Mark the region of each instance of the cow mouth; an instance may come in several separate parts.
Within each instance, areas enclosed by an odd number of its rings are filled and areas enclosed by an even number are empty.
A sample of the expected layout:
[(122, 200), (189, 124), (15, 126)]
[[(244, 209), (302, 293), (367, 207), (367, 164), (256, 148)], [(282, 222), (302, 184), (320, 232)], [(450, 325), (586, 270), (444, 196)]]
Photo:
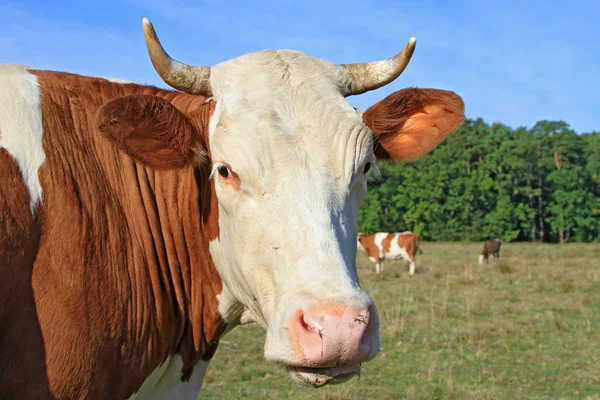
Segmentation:
[(352, 377), (360, 375), (360, 364), (347, 366), (328, 368), (293, 367), (288, 367), (290, 374), (295, 381), (304, 384), (312, 386), (316, 388), (321, 387), (327, 384), (335, 384), (342, 383), (352, 378)]

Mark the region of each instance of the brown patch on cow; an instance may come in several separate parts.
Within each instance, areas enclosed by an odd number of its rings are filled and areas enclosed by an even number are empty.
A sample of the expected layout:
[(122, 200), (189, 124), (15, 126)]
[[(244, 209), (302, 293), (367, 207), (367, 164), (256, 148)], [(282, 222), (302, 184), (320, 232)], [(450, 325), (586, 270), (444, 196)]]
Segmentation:
[[(0, 154), (0, 266), (5, 284), (0, 285), (0, 324), (3, 330), (0, 351), (0, 378), (3, 396), (10, 398), (83, 398), (90, 399), (127, 398), (139, 388), (152, 371), (171, 355), (178, 353), (183, 357), (182, 379), (187, 379), (197, 360), (211, 358), (225, 326), (218, 312), (217, 294), (222, 291), (222, 284), (209, 253), (209, 242), (219, 236), (217, 203), (213, 184), (208, 182), (209, 167), (205, 164), (198, 168), (188, 164), (177, 169), (157, 170), (136, 162), (97, 131), (94, 116), (102, 105), (119, 97), (137, 94), (157, 96), (168, 101), (194, 122), (201, 112), (209, 113), (215, 105), (204, 104), (204, 98), (135, 84), (120, 85), (103, 79), (35, 70), (42, 91), (43, 141), (47, 160), (38, 173), (43, 190), (43, 204), (32, 217), (27, 192), (16, 164), (3, 149)], [(194, 126), (205, 138), (206, 124)]]
[(382, 253), (386, 254), (389, 253), (391, 244), (393, 239), (395, 235), (394, 233), (388, 233), (386, 237), (382, 240), (382, 250), (381, 248)]
[(375, 242), (375, 235), (358, 235), (358, 241), (359, 241), (369, 257), (371, 257), (375, 260), (375, 264), (380, 262), (379, 256), (380, 250)]
[(374, 148), (375, 155), (379, 159), (389, 159), (399, 161), (412, 161), (431, 151), (436, 147), (448, 136), (458, 129), (464, 119), (464, 104), (461, 98), (453, 92), (434, 89), (424, 89), (408, 88), (393, 93), (371, 107), (363, 115), (363, 119), (375, 136), (376, 144)]
[(484, 246), (482, 250), (481, 255), (486, 262), (489, 262), (489, 256), (491, 255), (497, 259), (499, 259), (500, 252), (501, 246), (501, 240), (497, 238), (495, 239), (487, 240), (484, 244)]
[(27, 399), (50, 398), (46, 366), (44, 361), (46, 357), (43, 338), (36, 312), (36, 300), (32, 284), (32, 276), (40, 238), (40, 230), (39, 217), (42, 210), (38, 207), (33, 215), (30, 206), (30, 196), (22, 178), (22, 173), (17, 163), (5, 149), (0, 149), (0, 282), (0, 367), (0, 397), (7, 399)]
[[(210, 244), (213, 240), (220, 239), (219, 217), (218, 204), (214, 181), (208, 181), (210, 174), (209, 168), (197, 169), (197, 180), (200, 182), (210, 182), (204, 186), (204, 191), (201, 196), (202, 220), (202, 231), (205, 243)], [(191, 114), (196, 126), (209, 126), (210, 118), (214, 112), (216, 105), (216, 101), (211, 101), (198, 108), (198, 112)], [(211, 157), (209, 142), (209, 134), (208, 129), (204, 129), (201, 137), (203, 146)]]
[(418, 245), (419, 235), (412, 233), (407, 233), (403, 234), (399, 234), (397, 241), (399, 247), (404, 248), (409, 258), (408, 262), (414, 262), (417, 249), (418, 249)]

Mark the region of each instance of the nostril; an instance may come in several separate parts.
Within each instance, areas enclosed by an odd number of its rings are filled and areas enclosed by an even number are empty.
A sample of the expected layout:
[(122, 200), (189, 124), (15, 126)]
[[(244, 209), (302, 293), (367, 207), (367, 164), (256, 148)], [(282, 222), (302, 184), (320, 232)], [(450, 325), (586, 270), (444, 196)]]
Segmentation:
[(301, 319), (301, 323), (304, 328), (305, 329), (309, 331), (322, 331), (323, 329), (323, 325), (319, 322), (319, 318), (316, 316), (311, 315), (306, 313), (304, 313)]
[(305, 329), (304, 330), (310, 331), (313, 330), (313, 327), (312, 327), (307, 319), (305, 314), (302, 314), (299, 321), (301, 326)]
[(368, 325), (370, 317), (370, 313), (368, 309), (362, 312), (357, 314), (356, 314), (354, 318), (355, 322), (365, 327)]
[(371, 342), (372, 337), (377, 329), (377, 322), (372, 317), (374, 314), (372, 306), (360, 313), (357, 319), (360, 319), (360, 322), (363, 328), (363, 335), (361, 341), (361, 345)]

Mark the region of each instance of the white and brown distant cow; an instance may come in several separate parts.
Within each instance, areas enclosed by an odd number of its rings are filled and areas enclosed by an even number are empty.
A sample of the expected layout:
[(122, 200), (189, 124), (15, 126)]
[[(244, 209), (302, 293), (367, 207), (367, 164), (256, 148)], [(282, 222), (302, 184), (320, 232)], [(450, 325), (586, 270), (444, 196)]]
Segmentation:
[(484, 246), (478, 260), (478, 264), (483, 264), (484, 260), (489, 264), (489, 256), (493, 258), (499, 259), (500, 254), (501, 242), (500, 238), (496, 238), (485, 241)]
[(432, 150), (461, 124), (464, 107), (459, 95), (436, 89), (408, 89), (393, 93), (361, 114), (345, 98), (378, 88), (394, 80), (406, 66), (415, 46), (414, 40), (395, 58), (371, 63), (338, 65), (295, 51), (260, 51), (209, 67), (192, 67), (173, 60), (164, 52), (149, 21), (143, 21), (150, 58), (161, 77), (178, 91), (10, 65), (0, 66), (0, 397), (8, 399), (196, 399), (208, 364), (225, 329), (255, 321), (267, 330), (264, 358), (288, 368), (294, 380), (318, 387), (331, 382), (342, 382), (359, 373), (361, 364), (373, 358), (379, 350), (378, 314), (371, 298), (359, 287), (356, 266), (357, 212), (366, 194), (366, 171), (376, 159), (410, 161)]
[(370, 260), (376, 264), (376, 273), (381, 273), (383, 270), (383, 261), (388, 260), (404, 259), (410, 264), (409, 275), (413, 276), (415, 272), (416, 262), (416, 254), (419, 249), (420, 239), (419, 235), (411, 232), (407, 232), (397, 233), (380, 232), (372, 235), (365, 235), (359, 234), (357, 241), (358, 248), (364, 250), (367, 254)]

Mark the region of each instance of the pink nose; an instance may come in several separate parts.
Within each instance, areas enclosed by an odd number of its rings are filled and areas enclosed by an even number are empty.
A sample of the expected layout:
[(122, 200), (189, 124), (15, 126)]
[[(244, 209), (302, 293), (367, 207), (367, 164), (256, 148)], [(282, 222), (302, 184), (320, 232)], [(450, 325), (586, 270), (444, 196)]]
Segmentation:
[(330, 305), (313, 308), (309, 310), (297, 310), (290, 322), (290, 337), (295, 346), (297, 351), (303, 355), (306, 366), (323, 368), (359, 364), (368, 359), (371, 349), (371, 341), (377, 327), (373, 324), (369, 324), (370, 314), (369, 310), (365, 309), (358, 312), (350, 308), (337, 305)]

